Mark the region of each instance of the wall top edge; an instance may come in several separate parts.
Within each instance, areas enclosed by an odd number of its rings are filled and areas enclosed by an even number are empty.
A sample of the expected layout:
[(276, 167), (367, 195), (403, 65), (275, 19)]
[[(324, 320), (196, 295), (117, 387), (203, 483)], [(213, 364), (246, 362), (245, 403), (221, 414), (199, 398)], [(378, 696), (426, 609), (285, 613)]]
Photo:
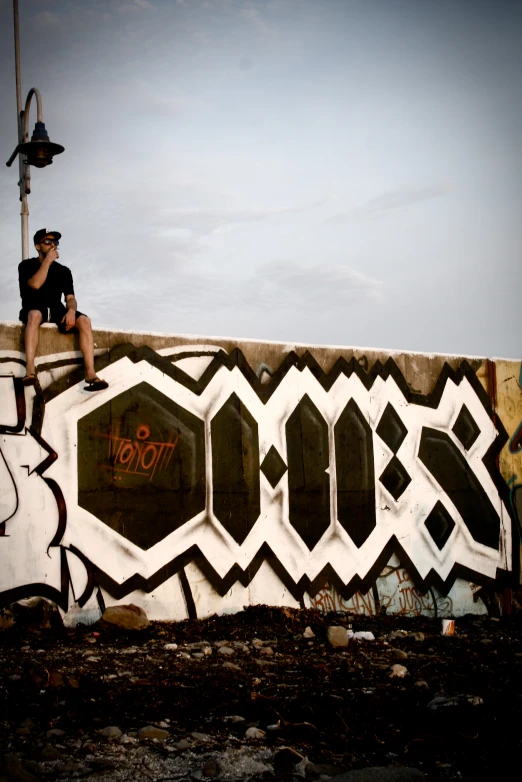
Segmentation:
[[(409, 355), (431, 359), (445, 357), (453, 359), (464, 359), (474, 361), (478, 360), (482, 362), (486, 360), (497, 361), (517, 362), (522, 361), (522, 357), (512, 357), (490, 356), (455, 353), (443, 353), (384, 348), (338, 344), (306, 343), (291, 341), (225, 336), (216, 336), (148, 331), (129, 330), (112, 328), (94, 328), (94, 336), (109, 333), (128, 336), (135, 336), (141, 338), (149, 336), (154, 339), (181, 340), (189, 343), (203, 340), (207, 343), (220, 342), (231, 342), (241, 344), (257, 345), (264, 344), (284, 348), (285, 352), (296, 348), (316, 350), (366, 352), (384, 354), (391, 356)], [(22, 330), (22, 324), (18, 321), (0, 321), (0, 349), (2, 349), (2, 328)], [(60, 337), (55, 324), (44, 324), (40, 327), (47, 330), (55, 330)]]

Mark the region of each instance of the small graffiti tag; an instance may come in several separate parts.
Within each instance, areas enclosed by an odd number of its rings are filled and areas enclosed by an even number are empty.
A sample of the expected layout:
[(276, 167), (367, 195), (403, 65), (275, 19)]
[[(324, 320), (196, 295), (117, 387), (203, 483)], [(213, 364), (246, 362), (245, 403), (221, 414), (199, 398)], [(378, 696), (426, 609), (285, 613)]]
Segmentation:
[(122, 473), (144, 476), (151, 482), (157, 470), (166, 470), (179, 440), (179, 433), (169, 442), (150, 441), (150, 427), (146, 424), (142, 423), (136, 428), (135, 439), (121, 437), (119, 425), (116, 426), (116, 431), (112, 431), (108, 435), (99, 435), (108, 438), (108, 453), (109, 465), (101, 465), (106, 469), (110, 468), (115, 473), (114, 480), (121, 480), (117, 473)]

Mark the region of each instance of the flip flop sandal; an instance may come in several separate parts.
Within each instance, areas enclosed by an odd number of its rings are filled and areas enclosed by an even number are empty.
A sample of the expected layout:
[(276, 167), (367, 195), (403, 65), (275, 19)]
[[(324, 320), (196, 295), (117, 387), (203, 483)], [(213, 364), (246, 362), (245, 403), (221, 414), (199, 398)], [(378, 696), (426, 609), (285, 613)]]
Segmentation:
[(26, 387), (35, 386), (37, 382), (37, 379), (36, 374), (27, 374), (23, 379), (23, 385)]
[(96, 378), (91, 381), (85, 381), (89, 383), (84, 388), (85, 391), (94, 392), (103, 390), (108, 389), (109, 385), (106, 381)]

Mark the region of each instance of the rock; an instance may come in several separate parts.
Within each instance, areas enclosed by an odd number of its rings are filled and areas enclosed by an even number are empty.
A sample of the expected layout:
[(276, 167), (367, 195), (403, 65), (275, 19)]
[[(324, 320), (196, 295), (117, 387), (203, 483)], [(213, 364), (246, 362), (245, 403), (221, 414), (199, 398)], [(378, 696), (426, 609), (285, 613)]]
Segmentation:
[(368, 768), (350, 771), (330, 778), (329, 782), (421, 782), (427, 778), (422, 772), (416, 769), (405, 767), (370, 767)]
[(192, 746), (190, 742), (185, 739), (181, 739), (179, 742), (175, 742), (173, 745), (176, 749), (181, 750), (185, 750), (190, 749), (191, 745)]
[(403, 678), (408, 675), (408, 671), (406, 667), (399, 664), (395, 664), (390, 667), (390, 672), (389, 676), (392, 678)]
[(403, 630), (396, 630), (391, 632), (388, 636), (388, 640), (392, 640), (401, 639), (405, 638), (408, 634), (408, 632)]
[(259, 651), (260, 654), (266, 656), (271, 656), (274, 654), (273, 649), (269, 646), (268, 646), (261, 648)]
[(13, 613), (9, 608), (2, 608), (0, 611), (0, 630), (5, 630), (10, 628), (14, 625), (15, 621)]
[(391, 651), (394, 657), (398, 659), (404, 659), (408, 658), (408, 654), (407, 652), (397, 648), (392, 648)]
[(350, 633), (348, 632), (349, 637), (352, 637), (353, 639), (357, 640), (372, 641), (376, 639), (373, 633), (368, 631), (359, 631), (354, 633), (350, 636)]
[(415, 686), (421, 689), (429, 689), (429, 687), (428, 683), (424, 680), (419, 680), (415, 682)]
[(204, 743), (208, 742), (212, 740), (212, 738), (210, 735), (198, 732), (191, 732), (190, 735), (194, 740), (200, 743)]
[(213, 759), (208, 759), (205, 763), (202, 769), (202, 772), (205, 777), (213, 778), (219, 775), (220, 771), (220, 767), (217, 761)]
[(179, 646), (175, 643), (167, 643), (169, 644), (165, 644), (163, 648), (166, 650), (176, 650), (178, 647)]
[(327, 638), (331, 646), (335, 648), (338, 647), (348, 647), (348, 634), (346, 628), (342, 626), (329, 626), (327, 633)]
[(149, 621), (145, 612), (142, 608), (133, 604), (108, 607), (104, 612), (102, 616), (103, 621), (123, 629), (138, 630), (142, 630), (149, 626)]
[(115, 726), (107, 726), (101, 730), (101, 735), (108, 739), (114, 739), (118, 738), (122, 736), (122, 731), (119, 727)]
[(307, 626), (305, 630), (302, 635), (303, 635), (303, 638), (308, 639), (315, 638), (315, 634), (311, 628), (312, 627)]
[(160, 741), (165, 741), (169, 737), (169, 733), (165, 730), (151, 725), (141, 728), (138, 732), (137, 736), (139, 740), (151, 740), (156, 739)]
[(233, 670), (241, 670), (240, 666), (228, 661), (226, 661), (222, 664), (222, 668), (227, 668)]
[(416, 641), (423, 642), (425, 639), (425, 634), (419, 631), (412, 634), (411, 637)]
[(13, 753), (9, 753), (0, 759), (0, 779), (9, 782), (37, 782), (38, 778), (23, 767), (19, 758)]
[(88, 766), (92, 769), (96, 771), (110, 770), (115, 768), (115, 763), (111, 760), (107, 758), (103, 757), (95, 757), (88, 760)]
[(228, 646), (224, 645), (223, 645), (218, 648), (218, 654), (225, 655), (229, 656), (234, 654), (234, 649)]
[(58, 607), (52, 602), (40, 597), (37, 597), (19, 601), (10, 607), (13, 613), (15, 621), (18, 627), (22, 625), (36, 627), (40, 629), (49, 629), (63, 627), (63, 622)]
[(262, 739), (266, 735), (264, 731), (256, 727), (251, 727), (246, 730), (245, 735), (246, 739)]
[(74, 761), (70, 761), (56, 767), (56, 771), (62, 774), (66, 774), (78, 772), (85, 771), (85, 766), (81, 764), (73, 762)]
[(339, 768), (329, 764), (318, 764), (307, 762), (304, 768), (305, 774), (307, 778), (315, 778), (325, 776), (332, 777), (339, 774), (342, 770)]
[(295, 766), (305, 757), (295, 750), (289, 747), (283, 747), (274, 754), (273, 761), (274, 770), (276, 774), (287, 773), (292, 772)]
[(192, 655), (193, 658), (199, 659), (203, 659), (205, 656), (203, 652), (193, 652)]
[(261, 659), (256, 659), (255, 662), (258, 666), (262, 667), (266, 667), (276, 665), (273, 661)]
[(55, 729), (50, 729), (46, 734), (46, 738), (49, 739), (55, 737), (60, 737), (65, 735), (65, 731), (60, 729), (54, 728)]
[(428, 708), (432, 711), (445, 710), (443, 709), (467, 706), (472, 706), (474, 707), (483, 705), (484, 701), (480, 696), (468, 695), (459, 694), (459, 695), (449, 697), (445, 696), (436, 696), (433, 700), (428, 703)]
[(36, 748), (31, 757), (34, 760), (41, 762), (51, 761), (58, 760), (64, 760), (65, 756), (60, 750), (50, 744), (46, 744), (42, 747)]
[(243, 722), (245, 721), (245, 718), (241, 716), (237, 715), (231, 715), (229, 716), (225, 716), (223, 719), (224, 722), (230, 722), (234, 723)]

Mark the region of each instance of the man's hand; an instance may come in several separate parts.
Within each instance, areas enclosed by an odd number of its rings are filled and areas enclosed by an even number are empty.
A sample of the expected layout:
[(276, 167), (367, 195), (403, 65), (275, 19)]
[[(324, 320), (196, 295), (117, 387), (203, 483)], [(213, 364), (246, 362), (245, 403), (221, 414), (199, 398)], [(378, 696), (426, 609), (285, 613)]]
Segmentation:
[(66, 331), (68, 331), (75, 326), (76, 318), (76, 311), (73, 309), (68, 309), (61, 322), (65, 323)]
[(59, 258), (59, 254), (58, 250), (54, 245), (48, 252), (45, 257), (45, 262), (47, 262), (49, 266), (56, 260)]

